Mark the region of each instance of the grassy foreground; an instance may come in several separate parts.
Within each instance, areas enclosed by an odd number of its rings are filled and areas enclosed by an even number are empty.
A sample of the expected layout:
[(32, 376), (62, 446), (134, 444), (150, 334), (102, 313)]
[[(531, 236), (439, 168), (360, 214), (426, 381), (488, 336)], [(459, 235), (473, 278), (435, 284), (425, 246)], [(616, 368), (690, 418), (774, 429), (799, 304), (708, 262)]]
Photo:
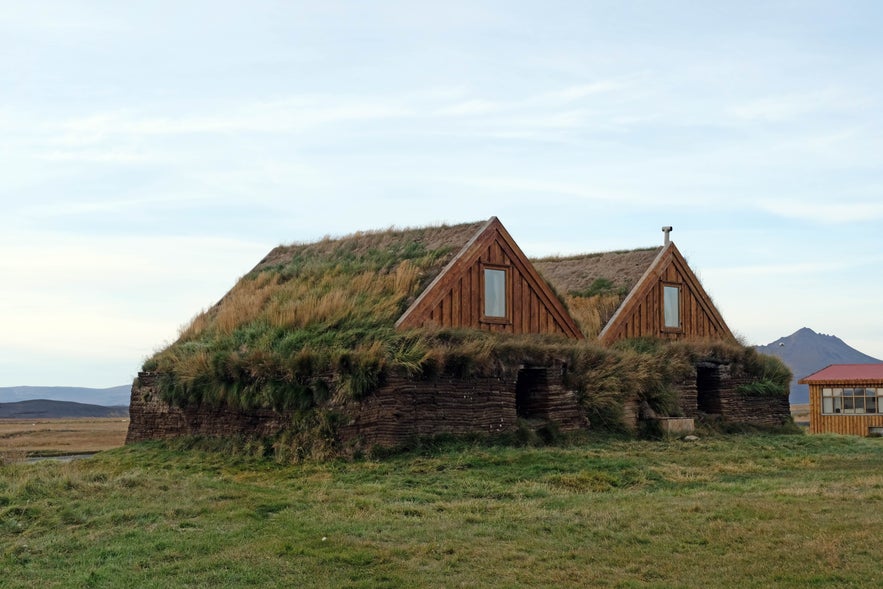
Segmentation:
[(81, 462), (0, 465), (0, 585), (7, 587), (205, 587), (226, 586), (351, 587), (877, 587), (883, 560), (883, 440), (845, 437), (756, 435), (709, 437), (696, 442), (594, 441), (563, 448), (451, 447), (372, 461), (281, 466), (271, 461), (152, 443), (112, 450)]

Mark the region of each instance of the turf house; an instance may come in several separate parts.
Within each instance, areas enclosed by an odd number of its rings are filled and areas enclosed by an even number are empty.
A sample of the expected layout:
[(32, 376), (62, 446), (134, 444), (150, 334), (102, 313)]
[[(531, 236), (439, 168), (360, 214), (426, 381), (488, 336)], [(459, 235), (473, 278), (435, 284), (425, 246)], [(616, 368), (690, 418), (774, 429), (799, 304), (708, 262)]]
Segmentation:
[(356, 453), (442, 435), (495, 435), (529, 439), (589, 428), (635, 431), (668, 418), (697, 418), (778, 426), (790, 420), (787, 397), (790, 372), (778, 361), (739, 344), (665, 229), (665, 245), (656, 248), (530, 260), (496, 217), (483, 222), (357, 233), (349, 236), (275, 248), (212, 307), (198, 314), (180, 333), (179, 339), (147, 360), (133, 385), (127, 442), (187, 435), (236, 436), (266, 440), (277, 453), (290, 454), (292, 459)]

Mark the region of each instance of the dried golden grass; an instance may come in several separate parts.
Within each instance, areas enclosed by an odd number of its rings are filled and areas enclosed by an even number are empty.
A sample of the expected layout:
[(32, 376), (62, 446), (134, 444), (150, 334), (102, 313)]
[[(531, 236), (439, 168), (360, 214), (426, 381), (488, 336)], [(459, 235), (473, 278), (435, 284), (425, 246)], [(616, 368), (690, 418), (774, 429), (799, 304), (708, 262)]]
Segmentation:
[(261, 313), (266, 303), (279, 287), (279, 276), (271, 273), (260, 273), (254, 279), (241, 279), (217, 307), (217, 311), (213, 319), (213, 329), (222, 334), (230, 334), (239, 326), (254, 321)]
[(70, 454), (94, 452), (123, 446), (130, 421), (126, 418), (60, 418), (32, 420), (6, 419), (0, 421), (0, 462), (22, 462), (29, 453), (52, 454)]
[(588, 297), (583, 297), (568, 295), (564, 297), (565, 302), (571, 315), (577, 323), (584, 335), (590, 339), (596, 338), (621, 304), (623, 297), (617, 294), (605, 294)]
[(283, 281), (278, 274), (267, 271), (240, 280), (218, 305), (197, 315), (180, 333), (179, 341), (191, 341), (205, 334), (217, 337), (229, 336), (238, 328), (251, 323), (262, 322), (269, 327), (296, 329), (318, 324), (339, 325), (354, 317), (377, 323), (392, 323), (402, 310), (402, 301), (416, 295), (423, 270), (409, 260), (404, 260), (388, 273), (369, 271), (352, 274), (339, 270), (333, 270), (294, 280)]
[(416, 289), (419, 284), (419, 280), (421, 272), (420, 268), (407, 259), (396, 268), (394, 288), (395, 292), (401, 296), (406, 297), (416, 295)]
[(191, 319), (190, 322), (179, 330), (179, 341), (189, 341), (194, 339), (204, 332), (211, 324), (211, 317), (208, 311), (203, 310)]
[[(335, 323), (344, 320), (349, 314), (351, 309), (347, 294), (340, 290), (335, 290), (322, 295), (312, 292), (305, 292), (301, 297), (277, 296), (271, 301), (262, 315), (270, 326), (293, 329), (303, 327), (315, 322)], [(293, 293), (287, 292), (283, 295), (290, 295)]]

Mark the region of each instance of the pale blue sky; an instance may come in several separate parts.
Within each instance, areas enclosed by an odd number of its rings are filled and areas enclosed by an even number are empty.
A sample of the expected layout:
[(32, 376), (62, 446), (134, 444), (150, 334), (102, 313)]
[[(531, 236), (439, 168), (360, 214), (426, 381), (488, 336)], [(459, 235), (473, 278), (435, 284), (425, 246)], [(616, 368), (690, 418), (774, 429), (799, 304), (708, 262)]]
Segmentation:
[(734, 330), (751, 343), (765, 344), (805, 326), (838, 336), (864, 352), (883, 359), (883, 75), (883, 5), (876, 2), (375, 2), (104, 2), (0, 0), (0, 196), (3, 214), (0, 241), (0, 386), (31, 385), (111, 386), (131, 381), (146, 356), (175, 337), (180, 326), (218, 299), (274, 245), (367, 229), (500, 218), (528, 255), (623, 249), (661, 244), (661, 225), (674, 225), (673, 237)]

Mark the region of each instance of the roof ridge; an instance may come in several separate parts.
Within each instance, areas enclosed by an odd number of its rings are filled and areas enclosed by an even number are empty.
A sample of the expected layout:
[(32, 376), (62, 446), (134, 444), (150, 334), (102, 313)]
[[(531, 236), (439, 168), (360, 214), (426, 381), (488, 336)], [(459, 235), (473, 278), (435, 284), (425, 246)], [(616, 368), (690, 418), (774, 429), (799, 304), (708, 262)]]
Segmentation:
[(399, 227), (395, 225), (391, 225), (385, 228), (377, 228), (353, 231), (349, 233), (338, 235), (327, 234), (318, 239), (306, 241), (297, 241), (281, 244), (276, 247), (294, 247), (311, 245), (326, 242), (336, 242), (369, 236), (376, 236), (388, 234), (417, 232), (419, 231), (453, 229), (482, 224), (487, 222), (487, 220), (478, 220), (466, 222), (450, 224), (446, 222), (441, 222), (418, 226), (413, 226)]
[(553, 255), (538, 257), (534, 257), (528, 258), (533, 262), (555, 262), (586, 259), (590, 258), (613, 254), (624, 254), (641, 253), (660, 250), (663, 246), (651, 246), (624, 250), (612, 250), (596, 252), (588, 252), (564, 255)]

